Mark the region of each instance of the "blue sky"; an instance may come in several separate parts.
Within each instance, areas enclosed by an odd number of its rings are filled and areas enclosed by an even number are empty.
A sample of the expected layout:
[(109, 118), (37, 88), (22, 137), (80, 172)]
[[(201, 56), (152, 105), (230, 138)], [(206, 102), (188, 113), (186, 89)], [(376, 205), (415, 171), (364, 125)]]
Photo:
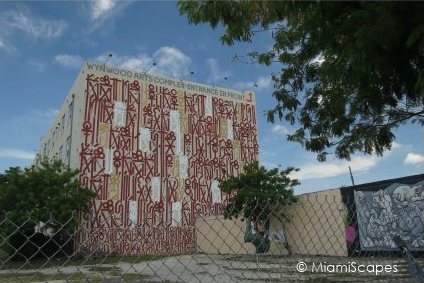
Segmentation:
[(296, 144), (286, 141), (286, 135), (296, 128), (283, 123), (268, 124), (262, 113), (274, 105), (270, 73), (278, 70), (278, 66), (267, 67), (233, 62), (234, 55), (243, 55), (252, 50), (266, 51), (272, 46), (271, 35), (267, 32), (257, 33), (252, 44), (238, 43), (233, 46), (222, 46), (219, 41), (220, 29), (213, 30), (207, 25), (189, 26), (185, 17), (179, 15), (174, 2), (120, 2), (113, 0), (99, 0), (87, 2), (0, 2), (0, 172), (12, 166), (25, 166), (30, 164), (39, 144), (40, 139), (46, 132), (85, 60), (105, 62), (108, 54), (114, 54), (109, 63), (133, 69), (146, 70), (154, 61), (158, 64), (149, 71), (194, 81), (243, 90), (249, 89), (256, 92), (261, 163), (268, 167), (282, 166), (293, 166), (303, 169), (296, 175), (303, 184), (296, 189), (296, 193), (300, 193), (333, 188), (351, 184), (347, 166), (351, 165), (356, 184), (422, 173), (424, 169), (424, 129), (417, 125), (406, 125), (396, 131), (396, 142), (392, 150), (382, 157), (355, 155), (350, 162), (331, 159), (324, 163), (318, 163), (314, 154), (308, 153)]

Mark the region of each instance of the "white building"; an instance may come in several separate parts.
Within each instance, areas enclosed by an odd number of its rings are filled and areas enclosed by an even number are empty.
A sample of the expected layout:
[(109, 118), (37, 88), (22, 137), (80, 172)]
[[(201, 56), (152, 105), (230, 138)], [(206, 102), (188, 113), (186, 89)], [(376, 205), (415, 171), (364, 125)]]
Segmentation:
[(257, 159), (258, 147), (256, 132), (256, 113), (253, 93), (241, 93), (237, 91), (133, 71), (86, 61), (48, 133), (43, 139), (38, 155), (50, 159), (59, 158), (70, 167), (79, 169), (81, 183), (98, 193), (90, 210), (80, 225), (85, 228), (78, 240), (81, 249), (91, 251), (96, 249), (123, 254), (150, 253), (183, 253), (196, 251), (194, 219), (196, 215), (220, 215), (229, 196), (221, 193), (218, 180), (224, 178), (223, 171), (237, 175), (245, 164)]

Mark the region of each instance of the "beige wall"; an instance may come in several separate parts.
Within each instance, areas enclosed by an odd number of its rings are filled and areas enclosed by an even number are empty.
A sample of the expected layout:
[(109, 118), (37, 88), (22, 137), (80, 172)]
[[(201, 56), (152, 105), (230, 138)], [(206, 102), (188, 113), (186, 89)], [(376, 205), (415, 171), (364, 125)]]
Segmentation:
[(215, 254), (255, 254), (255, 247), (250, 243), (244, 243), (244, 236), (246, 227), (246, 223), (241, 221), (240, 219), (234, 219), (232, 220), (226, 219), (222, 216), (214, 216), (216, 217), (200, 218), (196, 219), (196, 232), (197, 252)]
[(344, 225), (343, 220), (345, 212), (345, 207), (341, 199), (341, 194), (339, 189), (334, 189), (320, 192), (307, 194), (299, 196), (298, 202), (287, 210), (290, 217), (290, 221), (285, 223), (287, 239), (294, 253), (320, 255), (332, 255), (343, 256), (347, 255), (347, 248), (344, 233)]
[[(287, 209), (290, 221), (283, 220), (283, 218), (275, 216), (271, 217), (270, 233), (271, 247), (268, 254), (287, 254), (287, 251), (281, 243), (274, 236), (283, 231), (287, 239), (293, 254), (347, 256), (347, 249), (344, 234), (344, 227), (343, 220), (345, 208), (341, 200), (340, 189), (336, 189), (313, 193), (298, 196), (298, 202)], [(255, 249), (252, 243), (244, 243), (244, 237), (246, 223), (239, 220), (230, 220), (220, 217), (200, 218), (196, 219), (196, 228), (197, 246), (198, 252), (217, 254), (255, 254)]]

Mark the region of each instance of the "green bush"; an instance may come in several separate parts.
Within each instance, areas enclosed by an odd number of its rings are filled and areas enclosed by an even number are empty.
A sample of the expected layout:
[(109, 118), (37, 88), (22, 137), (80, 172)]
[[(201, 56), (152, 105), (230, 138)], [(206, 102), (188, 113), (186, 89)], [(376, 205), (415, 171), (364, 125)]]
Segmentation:
[(26, 260), (42, 256), (47, 257), (59, 255), (69, 255), (72, 251), (72, 238), (77, 222), (77, 213), (86, 210), (95, 194), (87, 188), (83, 188), (78, 179), (78, 170), (73, 170), (64, 166), (61, 161), (54, 161), (50, 163), (42, 161), (40, 166), (23, 169), (13, 166), (0, 175), (0, 234), (1, 238), (0, 249), (13, 259)]
[(231, 219), (233, 217), (238, 218), (239, 216), (252, 221), (266, 222), (270, 213), (278, 213), (278, 216), (285, 217), (283, 207), (296, 202), (296, 199), (293, 193), (293, 187), (299, 184), (298, 180), (289, 178), (290, 173), (299, 170), (291, 167), (281, 171), (277, 168), (268, 170), (263, 166), (259, 166), (259, 162), (254, 162), (249, 165), (244, 167), (244, 172), (236, 176), (230, 176), (225, 180), (221, 181), (220, 186), (223, 192), (231, 194), (230, 201), (224, 212), (224, 217)]

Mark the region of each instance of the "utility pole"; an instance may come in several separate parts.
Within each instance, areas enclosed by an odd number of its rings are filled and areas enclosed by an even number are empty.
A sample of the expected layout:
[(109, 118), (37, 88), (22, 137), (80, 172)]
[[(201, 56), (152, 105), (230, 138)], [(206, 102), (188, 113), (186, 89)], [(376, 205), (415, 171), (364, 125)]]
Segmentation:
[(349, 168), (351, 180), (353, 187), (355, 185), (354, 180), (352, 173), (351, 168), (352, 167), (348, 166)]

